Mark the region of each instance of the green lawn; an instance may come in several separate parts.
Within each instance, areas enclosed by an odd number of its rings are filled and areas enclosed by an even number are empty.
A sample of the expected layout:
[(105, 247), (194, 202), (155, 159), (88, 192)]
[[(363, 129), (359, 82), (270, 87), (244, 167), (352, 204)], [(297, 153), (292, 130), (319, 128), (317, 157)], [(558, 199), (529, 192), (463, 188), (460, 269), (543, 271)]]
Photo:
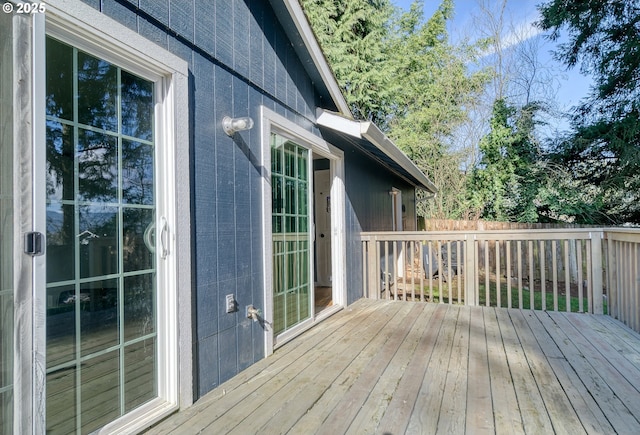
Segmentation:
[[(588, 302), (585, 291), (582, 303), (582, 310), (579, 306), (579, 298), (574, 296), (570, 297), (570, 311), (575, 312), (588, 311)], [(489, 306), (498, 306), (497, 289), (494, 281), (490, 281)], [(508, 295), (506, 283), (502, 282), (500, 285), (500, 307), (508, 307)], [(554, 297), (552, 289), (547, 288), (545, 292), (546, 311), (554, 311)], [(531, 293), (529, 289), (523, 287), (522, 294), (522, 305), (523, 309), (531, 309)], [(479, 303), (482, 307), (486, 305), (486, 286), (483, 280), (478, 286), (479, 298)], [(519, 308), (519, 296), (517, 287), (512, 286), (511, 291), (511, 308)], [(542, 310), (542, 296), (541, 291), (537, 290), (534, 294), (533, 308), (537, 310)], [(464, 303), (464, 293), (461, 300), (457, 300), (457, 277), (451, 283), (453, 303)], [(557, 298), (558, 311), (566, 311), (566, 296), (559, 291)], [(437, 280), (433, 284), (433, 302), (440, 302), (441, 297), (440, 290)], [(442, 302), (449, 303), (449, 287), (448, 283), (442, 283)], [(424, 295), (429, 295), (428, 285), (424, 289)], [(604, 313), (607, 314), (607, 304), (604, 300)]]

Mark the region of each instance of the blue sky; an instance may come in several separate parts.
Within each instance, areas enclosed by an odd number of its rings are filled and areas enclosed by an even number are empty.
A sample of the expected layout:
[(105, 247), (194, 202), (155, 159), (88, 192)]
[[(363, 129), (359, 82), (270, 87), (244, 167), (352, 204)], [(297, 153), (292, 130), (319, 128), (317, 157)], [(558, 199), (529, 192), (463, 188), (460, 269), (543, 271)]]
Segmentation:
[[(563, 65), (552, 60), (551, 52), (554, 48), (554, 43), (547, 42), (541, 47), (540, 58), (541, 62), (553, 62), (559, 71), (557, 77), (559, 87), (556, 98), (562, 109), (567, 109), (579, 103), (580, 99), (587, 95), (591, 81), (588, 77), (583, 76), (576, 67), (568, 71)], [(474, 29), (473, 16), (479, 9), (478, 0), (454, 0), (454, 17), (449, 26), (449, 32), (451, 39), (455, 41), (465, 36), (470, 36)], [(543, 0), (508, 0), (505, 21), (510, 22), (515, 26), (524, 29), (533, 36), (540, 32), (530, 24), (538, 19), (537, 4)], [(440, 0), (424, 0), (424, 7), (425, 17), (430, 17), (440, 4)], [(413, 0), (391, 0), (395, 5), (408, 10)], [(503, 35), (503, 39), (508, 39), (508, 35)]]

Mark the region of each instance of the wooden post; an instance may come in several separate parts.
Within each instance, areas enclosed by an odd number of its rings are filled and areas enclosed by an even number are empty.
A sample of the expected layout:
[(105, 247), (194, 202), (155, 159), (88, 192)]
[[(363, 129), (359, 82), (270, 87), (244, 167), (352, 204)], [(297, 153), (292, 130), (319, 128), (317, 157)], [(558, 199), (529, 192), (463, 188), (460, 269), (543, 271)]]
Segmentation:
[(602, 232), (592, 232), (591, 246), (592, 254), (592, 265), (593, 297), (593, 314), (603, 314), (603, 279), (602, 256)]
[(378, 299), (380, 292), (380, 282), (381, 278), (379, 265), (378, 246), (378, 242), (374, 238), (370, 238), (367, 244), (368, 250), (368, 297), (371, 299)]
[(476, 291), (475, 272), (477, 265), (475, 242), (474, 238), (466, 235), (465, 240), (464, 270), (465, 274), (465, 304), (471, 306), (476, 306)]
[(608, 304), (607, 308), (608, 314), (614, 318), (618, 318), (617, 290), (618, 280), (617, 268), (616, 249), (617, 247), (610, 234), (607, 238), (607, 270), (606, 268), (607, 276), (607, 296)]

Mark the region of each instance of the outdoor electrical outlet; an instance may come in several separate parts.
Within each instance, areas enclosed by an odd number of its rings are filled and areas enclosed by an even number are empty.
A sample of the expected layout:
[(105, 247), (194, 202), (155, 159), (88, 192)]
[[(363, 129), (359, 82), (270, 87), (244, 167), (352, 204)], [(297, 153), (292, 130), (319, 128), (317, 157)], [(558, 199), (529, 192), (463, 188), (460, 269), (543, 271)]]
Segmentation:
[(226, 295), (226, 313), (231, 313), (236, 311), (236, 304), (235, 299), (233, 294), (230, 294)]

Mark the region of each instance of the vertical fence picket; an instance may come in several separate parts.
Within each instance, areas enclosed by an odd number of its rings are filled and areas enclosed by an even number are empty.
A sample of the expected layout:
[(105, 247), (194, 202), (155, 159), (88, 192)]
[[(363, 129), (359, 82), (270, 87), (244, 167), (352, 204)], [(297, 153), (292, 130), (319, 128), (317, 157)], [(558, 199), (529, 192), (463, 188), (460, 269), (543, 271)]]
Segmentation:
[(451, 253), (451, 241), (447, 241), (446, 245), (447, 251), (447, 272), (448, 296), (449, 304), (453, 304), (452, 276), (452, 263), (451, 258), (452, 260)]
[(459, 304), (463, 303), (462, 294), (462, 266), (463, 262), (462, 258), (461, 244), (459, 240), (456, 240), (456, 263), (457, 299)]
[(415, 266), (414, 262), (416, 258), (415, 255), (416, 243), (417, 242), (413, 241), (410, 243), (411, 249), (411, 299), (415, 301), (416, 299), (416, 273)]
[(518, 292), (518, 308), (523, 309), (523, 288), (522, 265), (522, 244), (521, 240), (516, 240), (517, 252), (517, 270)]
[(571, 312), (571, 282), (569, 262), (569, 241), (564, 239), (564, 261), (565, 283), (565, 309), (567, 312)]
[(583, 299), (584, 301), (583, 274), (582, 253), (583, 245), (581, 240), (576, 240), (577, 248), (576, 246), (577, 264), (577, 274), (578, 296), (578, 312), (582, 313), (584, 312)]
[[(391, 300), (391, 292), (389, 275), (389, 242), (385, 240), (384, 245), (384, 259), (385, 263), (384, 270), (384, 287), (386, 291), (386, 298)], [(394, 291), (397, 291), (397, 286), (394, 286)], [(393, 275), (396, 276), (396, 274)]]
[(539, 250), (540, 272), (540, 280), (541, 284), (540, 288), (541, 300), (541, 310), (547, 310), (546, 303), (546, 269), (545, 265), (546, 251), (546, 242), (542, 239), (539, 243)]
[(501, 276), (500, 253), (500, 242), (498, 239), (495, 243), (495, 259), (496, 265), (495, 269), (496, 279), (496, 306), (501, 307)]
[(592, 277), (593, 283), (593, 309), (592, 313), (597, 314), (603, 314), (603, 291), (602, 246), (602, 232), (595, 231), (590, 234), (592, 234), (592, 269), (593, 273)]
[(589, 278), (588, 285), (587, 300), (588, 312), (593, 313), (593, 293), (592, 270), (592, 249), (591, 240), (586, 240), (586, 244), (589, 254), (587, 258), (587, 275)]
[(424, 274), (425, 269), (423, 260), (424, 246), (423, 241), (418, 241), (418, 273), (420, 278), (419, 281), (419, 294), (420, 300), (425, 301), (424, 284)]
[(506, 275), (507, 297), (507, 304), (508, 308), (513, 308), (512, 294), (511, 287), (511, 240), (505, 240), (505, 247), (506, 249), (505, 253), (506, 261)]
[(554, 311), (558, 311), (558, 286), (557, 253), (557, 242), (554, 240), (552, 240), (551, 245), (552, 256), (553, 292), (553, 306)]
[(438, 295), (439, 303), (444, 303), (443, 296), (443, 288), (442, 283), (444, 274), (443, 267), (441, 259), (441, 248), (442, 250), (441, 242), (439, 239), (436, 243), (436, 252), (440, 259), (439, 263), (438, 276)]
[(533, 241), (529, 240), (528, 243), (528, 250), (529, 272), (529, 278), (530, 304), (530, 309), (534, 309), (535, 305), (535, 285), (534, 262), (534, 258)]
[(483, 255), (484, 260), (485, 282), (485, 305), (490, 307), (490, 277), (489, 254), (489, 241), (485, 241), (484, 246), (484, 257)]

